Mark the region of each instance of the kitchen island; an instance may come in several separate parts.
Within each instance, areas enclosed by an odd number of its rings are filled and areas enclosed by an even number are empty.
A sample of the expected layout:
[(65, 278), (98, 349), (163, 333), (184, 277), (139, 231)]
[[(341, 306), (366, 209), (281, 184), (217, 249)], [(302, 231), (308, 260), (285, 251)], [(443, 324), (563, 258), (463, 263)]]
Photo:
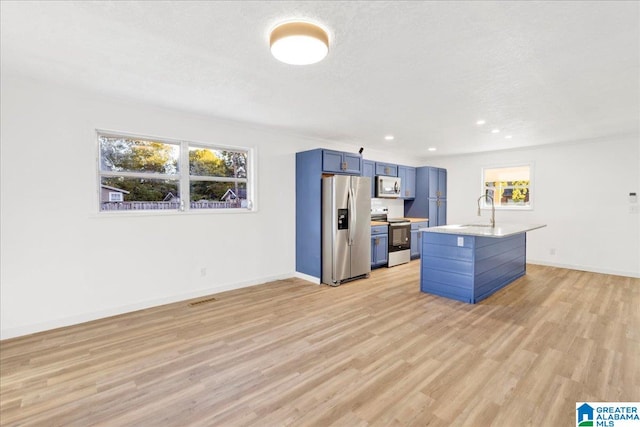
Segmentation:
[(526, 273), (526, 232), (547, 226), (543, 225), (506, 224), (493, 227), (486, 224), (469, 224), (467, 225), (449, 225), (419, 229), (423, 233), (422, 248), (420, 286), (421, 291), (469, 303), (477, 303), (509, 284)]

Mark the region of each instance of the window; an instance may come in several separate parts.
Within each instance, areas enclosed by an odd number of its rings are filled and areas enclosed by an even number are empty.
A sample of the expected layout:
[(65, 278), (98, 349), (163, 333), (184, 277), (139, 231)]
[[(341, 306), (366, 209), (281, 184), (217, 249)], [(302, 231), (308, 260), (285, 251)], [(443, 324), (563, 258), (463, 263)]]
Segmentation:
[(109, 202), (120, 202), (124, 201), (122, 192), (109, 192)]
[(191, 209), (216, 208), (248, 208), (247, 189), (247, 151), (233, 151), (204, 147), (197, 147), (189, 146), (189, 193), (191, 197)]
[[(531, 164), (521, 165), (502, 167), (483, 168), (483, 193), (493, 198), (496, 209), (520, 209), (525, 210), (532, 209), (532, 172), (533, 168)], [(490, 202), (483, 200), (483, 207), (487, 208), (491, 206)]]
[(156, 139), (98, 132), (99, 160), (100, 211), (122, 211), (191, 210), (214, 209), (219, 210), (252, 209), (249, 180), (251, 150), (200, 145), (182, 141), (162, 141)]

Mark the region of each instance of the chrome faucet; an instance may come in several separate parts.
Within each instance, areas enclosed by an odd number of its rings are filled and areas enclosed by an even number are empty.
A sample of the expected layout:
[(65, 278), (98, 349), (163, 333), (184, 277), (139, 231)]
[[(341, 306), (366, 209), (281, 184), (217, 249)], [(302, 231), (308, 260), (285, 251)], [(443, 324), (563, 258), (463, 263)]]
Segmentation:
[(478, 209), (477, 212), (477, 216), (481, 216), (480, 200), (485, 199), (490, 201), (491, 203), (492, 212), (490, 222), (491, 220), (491, 227), (495, 228), (495, 206), (493, 198), (486, 194), (480, 196), (477, 200)]

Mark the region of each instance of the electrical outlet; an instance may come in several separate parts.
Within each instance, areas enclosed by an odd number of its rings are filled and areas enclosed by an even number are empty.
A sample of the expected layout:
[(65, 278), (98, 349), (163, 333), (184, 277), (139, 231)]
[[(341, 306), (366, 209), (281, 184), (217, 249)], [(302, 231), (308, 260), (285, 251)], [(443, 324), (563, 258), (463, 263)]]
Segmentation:
[(202, 267), (200, 270), (200, 276), (202, 277), (206, 276), (207, 272), (207, 271), (206, 267)]
[(638, 214), (639, 212), (639, 205), (630, 205), (629, 208), (629, 213), (632, 214)]

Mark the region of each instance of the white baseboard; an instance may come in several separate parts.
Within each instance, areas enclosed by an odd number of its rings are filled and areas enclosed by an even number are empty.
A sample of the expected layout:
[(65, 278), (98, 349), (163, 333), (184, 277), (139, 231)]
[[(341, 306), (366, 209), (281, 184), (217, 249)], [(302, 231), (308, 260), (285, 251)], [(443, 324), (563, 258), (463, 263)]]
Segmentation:
[(320, 278), (319, 278), (302, 273), (296, 271), (293, 276), (315, 284), (320, 284), (321, 282)]
[(215, 294), (222, 292), (284, 279), (291, 278), (294, 273), (261, 278), (253, 280), (227, 284), (211, 288), (207, 288), (168, 297), (154, 299), (98, 311), (61, 318), (45, 322), (4, 329), (0, 329), (0, 340), (3, 340), (73, 325), (140, 310), (172, 303)]
[(554, 267), (583, 271), (612, 275), (623, 276), (627, 277), (640, 278), (640, 272), (634, 272), (614, 270), (597, 268), (587, 266), (568, 264), (558, 263), (554, 263), (532, 259), (527, 259), (527, 264), (533, 264)]

